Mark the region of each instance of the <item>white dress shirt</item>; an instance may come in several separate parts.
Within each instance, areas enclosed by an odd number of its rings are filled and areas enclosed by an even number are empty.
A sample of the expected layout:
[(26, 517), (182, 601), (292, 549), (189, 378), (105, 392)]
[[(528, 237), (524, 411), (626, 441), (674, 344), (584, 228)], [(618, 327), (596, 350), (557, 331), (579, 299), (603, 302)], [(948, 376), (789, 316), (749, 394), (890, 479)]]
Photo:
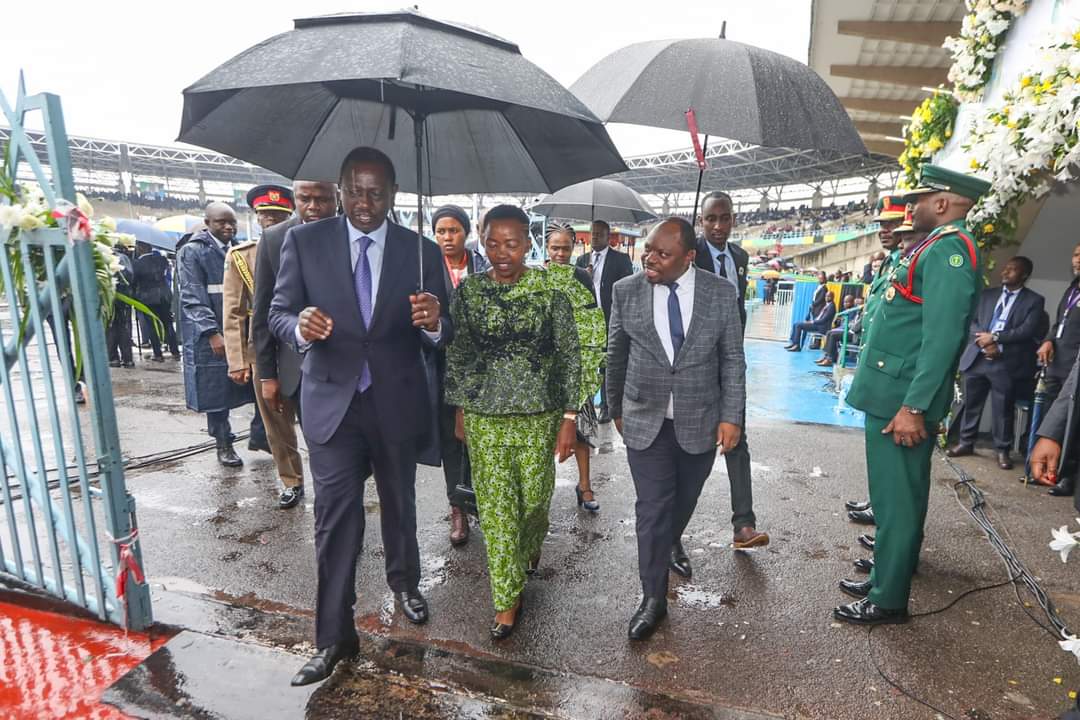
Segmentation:
[[(721, 276), (738, 289), (737, 269), (729, 251), (726, 242), (723, 249), (718, 248), (713, 244), (706, 241), (707, 244), (714, 261), (714, 267), (718, 268), (720, 264), (723, 264), (725, 270), (726, 276)], [(719, 275), (718, 269), (716, 274)]]
[(602, 278), (603, 268), (609, 248), (606, 247), (598, 253), (591, 250), (592, 276), (594, 292), (598, 306), (601, 305), (600, 291)]
[[(1023, 288), (1012, 291), (1003, 286), (1001, 293), (995, 307), (995, 312), (999, 306), (1001, 310), (997, 323), (990, 327), (988, 331), (992, 333), (998, 333), (1005, 329), (1006, 323), (1019, 293)], [(1004, 349), (1002, 344), (998, 343), (997, 348), (1002, 354)], [(985, 354), (985, 348), (981, 351)]]
[[(371, 240), (366, 252), (371, 272), (371, 303), (372, 317), (374, 317), (384, 254), (387, 240), (389, 221), (385, 219), (381, 225), (370, 233), (365, 233), (354, 227), (346, 217), (346, 226), (348, 230), (351, 268), (350, 276), (354, 278), (361, 251), (361, 238), (365, 236)], [(298, 323), (294, 334), (300, 351), (306, 350), (310, 345), (301, 335)], [(432, 341), (437, 341), (441, 336), (441, 318), (438, 327), (435, 331), (422, 330)]]
[[(671, 291), (668, 286), (656, 283), (653, 287), (653, 311), (654, 325), (669, 362), (674, 365), (675, 357), (668, 312), (668, 299)], [(692, 263), (688, 270), (676, 281), (678, 286), (674, 293), (678, 299), (683, 326), (684, 344), (691, 322), (694, 303), (695, 276), (696, 268)], [(665, 418), (674, 419), (673, 393), (669, 399)]]

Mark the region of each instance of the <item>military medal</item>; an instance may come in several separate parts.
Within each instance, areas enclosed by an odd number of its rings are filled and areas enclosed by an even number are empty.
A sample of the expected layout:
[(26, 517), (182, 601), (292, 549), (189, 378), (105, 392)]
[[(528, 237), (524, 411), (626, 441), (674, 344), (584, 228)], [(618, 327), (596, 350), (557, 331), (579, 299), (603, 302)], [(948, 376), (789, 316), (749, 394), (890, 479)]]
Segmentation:
[(896, 290), (895, 286), (890, 285), (885, 293), (885, 297), (886, 301), (891, 302), (894, 298), (896, 294)]

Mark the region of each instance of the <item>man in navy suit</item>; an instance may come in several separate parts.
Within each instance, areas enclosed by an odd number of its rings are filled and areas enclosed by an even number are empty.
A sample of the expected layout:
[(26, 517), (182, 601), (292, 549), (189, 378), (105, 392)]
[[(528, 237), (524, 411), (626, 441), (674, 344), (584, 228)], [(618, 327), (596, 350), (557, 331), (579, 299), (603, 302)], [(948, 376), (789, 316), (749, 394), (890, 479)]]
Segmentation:
[[(592, 278), (594, 294), (604, 314), (606, 324), (610, 323), (612, 300), (612, 288), (617, 281), (634, 274), (633, 263), (629, 256), (611, 247), (609, 243), (610, 233), (610, 225), (602, 220), (595, 220), (591, 227), (591, 252), (579, 256), (576, 265), (589, 271)], [(604, 423), (610, 422), (611, 418), (608, 407), (606, 381), (601, 387), (601, 403), (598, 421)]]
[(992, 413), (992, 433), (999, 467), (1006, 471), (1013, 467), (1009, 452), (1014, 440), (1014, 407), (1018, 392), (1031, 383), (1036, 371), (1036, 353), (1043, 329), (1044, 297), (1024, 286), (1033, 271), (1033, 264), (1027, 257), (1015, 256), (1006, 263), (1001, 272), (1002, 287), (985, 289), (981, 294), (976, 315), (971, 322), (971, 340), (961, 356), (959, 368), (963, 375), (964, 398), (959, 443), (947, 449), (947, 455), (954, 457), (972, 454), (987, 394), (991, 395)]
[[(793, 324), (789, 345), (785, 346), (786, 350), (797, 352), (802, 350), (803, 339), (805, 334), (812, 333), (826, 334), (832, 326), (832, 322), (836, 314), (836, 308), (833, 293), (826, 289), (824, 296), (824, 301), (821, 306), (812, 316), (809, 320)], [(827, 288), (823, 283), (819, 288)]]
[[(374, 472), (378, 496), (387, 581), (405, 617), (416, 625), (428, 620), (428, 605), (419, 591), (420, 567), (416, 533), (415, 478), (417, 450), (430, 442), (430, 405), (421, 348), (444, 346), (453, 336), (439, 248), (387, 220), (397, 189), (393, 164), (381, 151), (362, 146), (350, 152), (342, 164), (339, 187), (344, 216), (295, 226), (287, 232), (269, 317), (270, 330), (283, 342), (293, 342), (303, 354), (301, 391), (302, 427), (307, 441), (315, 492), (315, 539), (317, 566), (316, 643), (319, 651), (291, 681), (294, 686), (325, 680), (339, 661), (359, 651), (354, 619), (356, 561), (361, 551), (365, 522), (363, 492), (365, 479)], [(417, 292), (419, 252), (423, 251), (423, 291)]]

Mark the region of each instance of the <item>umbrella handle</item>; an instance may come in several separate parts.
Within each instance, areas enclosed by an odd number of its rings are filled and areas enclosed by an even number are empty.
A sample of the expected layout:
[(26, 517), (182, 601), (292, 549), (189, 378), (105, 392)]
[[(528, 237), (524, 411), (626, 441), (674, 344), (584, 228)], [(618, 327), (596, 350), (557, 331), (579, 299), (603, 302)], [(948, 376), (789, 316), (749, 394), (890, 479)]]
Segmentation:
[[(703, 167), (699, 169), (699, 175), (695, 194), (694, 205), (692, 215), (691, 225), (696, 228), (696, 222), (698, 215), (698, 205), (701, 193), (704, 173), (705, 171)], [(706, 133), (704, 140), (702, 153), (703, 157), (707, 150), (709, 137)]]

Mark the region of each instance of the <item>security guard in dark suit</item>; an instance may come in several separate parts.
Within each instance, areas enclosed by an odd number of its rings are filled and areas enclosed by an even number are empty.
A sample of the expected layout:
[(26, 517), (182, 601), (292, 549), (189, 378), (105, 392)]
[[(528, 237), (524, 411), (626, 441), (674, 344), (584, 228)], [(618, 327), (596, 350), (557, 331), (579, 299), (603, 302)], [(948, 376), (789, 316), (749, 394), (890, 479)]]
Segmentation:
[(899, 261), (890, 270), (890, 284), (876, 310), (862, 346), (859, 364), (846, 402), (864, 412), (868, 481), (877, 524), (873, 572), (867, 582), (841, 581), (840, 589), (860, 600), (834, 609), (835, 619), (856, 624), (906, 623), (911, 579), (919, 555), (930, 488), (930, 467), (934, 430), (945, 415), (951, 402), (953, 380), (981, 284), (979, 250), (963, 222), (977, 199), (989, 189), (989, 182), (929, 164), (922, 167), (919, 187), (905, 195), (905, 201), (913, 204), (913, 229), (931, 231), (927, 237), (905, 249)]

